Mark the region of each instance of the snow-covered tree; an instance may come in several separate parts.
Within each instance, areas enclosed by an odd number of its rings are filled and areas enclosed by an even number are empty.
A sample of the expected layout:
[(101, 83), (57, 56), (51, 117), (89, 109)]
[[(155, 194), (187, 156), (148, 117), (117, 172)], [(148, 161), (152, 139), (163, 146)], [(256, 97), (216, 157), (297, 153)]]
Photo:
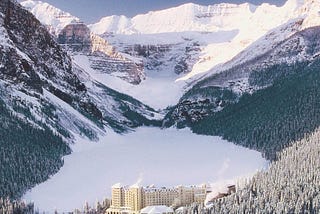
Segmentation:
[[(258, 173), (240, 190), (230, 196), (214, 201), (209, 208), (202, 209), (201, 213), (272, 213), (320, 213), (320, 128), (313, 133), (304, 137), (302, 140), (296, 142), (278, 154), (278, 161), (272, 162), (269, 169)], [(193, 209), (189, 207), (189, 212)]]

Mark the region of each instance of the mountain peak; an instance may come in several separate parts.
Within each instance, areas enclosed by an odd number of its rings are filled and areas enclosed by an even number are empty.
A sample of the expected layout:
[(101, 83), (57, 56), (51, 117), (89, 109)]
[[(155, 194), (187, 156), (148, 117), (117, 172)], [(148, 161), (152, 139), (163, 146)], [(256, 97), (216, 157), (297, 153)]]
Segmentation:
[(299, 8), (305, 4), (303, 3), (307, 2), (303, 0), (287, 0), (287, 1), (284, 5), (284, 7), (290, 9), (288, 8), (295, 10)]
[(26, 0), (19, 3), (26, 8), (35, 15), (37, 19), (41, 20), (41, 22), (47, 26), (49, 31), (53, 34), (57, 34), (66, 26), (71, 23), (78, 22), (80, 21), (80, 19), (76, 17), (71, 15), (71, 14), (61, 10), (45, 2), (32, 0)]
[(237, 29), (239, 24), (239, 20), (248, 20), (257, 7), (254, 5), (248, 3), (240, 4), (241, 5), (224, 3), (205, 6), (192, 3), (188, 3), (179, 6), (163, 10), (155, 11), (151, 11), (145, 14), (140, 14), (130, 19), (126, 18), (119, 19), (119, 16), (111, 16), (103, 18), (97, 23), (89, 26), (92, 31), (98, 34), (102, 34), (106, 32), (118, 34), (132, 34), (136, 33), (149, 34), (161, 33), (184, 32), (192, 31), (209, 32), (216, 31), (220, 29), (227, 29), (225, 30)]

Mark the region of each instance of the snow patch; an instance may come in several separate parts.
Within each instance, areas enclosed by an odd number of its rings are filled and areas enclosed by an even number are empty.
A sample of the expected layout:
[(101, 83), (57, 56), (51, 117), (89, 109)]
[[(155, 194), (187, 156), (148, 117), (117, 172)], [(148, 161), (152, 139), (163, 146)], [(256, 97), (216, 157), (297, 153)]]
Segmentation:
[(73, 58), (75, 63), (85, 71), (89, 74), (90, 78), (108, 87), (125, 94), (129, 95), (147, 105), (157, 110), (159, 109), (163, 109), (170, 105), (175, 105), (183, 94), (183, 89), (184, 83), (175, 83), (175, 75), (169, 74), (166, 72), (153, 72), (147, 73), (146, 79), (142, 81), (139, 85), (134, 85), (127, 82), (119, 78), (113, 74), (106, 74), (98, 71), (91, 68), (91, 64), (87, 56), (83, 55), (74, 55)]

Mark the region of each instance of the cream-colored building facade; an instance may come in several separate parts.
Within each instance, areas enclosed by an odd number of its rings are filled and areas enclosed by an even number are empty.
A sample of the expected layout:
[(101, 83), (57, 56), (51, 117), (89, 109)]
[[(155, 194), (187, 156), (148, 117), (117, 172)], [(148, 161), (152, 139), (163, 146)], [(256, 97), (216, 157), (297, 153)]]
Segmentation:
[(207, 193), (207, 185), (197, 186), (179, 186), (172, 188), (157, 188), (153, 186), (143, 187), (136, 185), (130, 186), (122, 186), (121, 184), (117, 184), (112, 187), (112, 196), (111, 205), (109, 209), (107, 210), (107, 214), (139, 214), (141, 209), (149, 206), (164, 205), (169, 207), (172, 206), (184, 206), (196, 202), (201, 203), (205, 201)]

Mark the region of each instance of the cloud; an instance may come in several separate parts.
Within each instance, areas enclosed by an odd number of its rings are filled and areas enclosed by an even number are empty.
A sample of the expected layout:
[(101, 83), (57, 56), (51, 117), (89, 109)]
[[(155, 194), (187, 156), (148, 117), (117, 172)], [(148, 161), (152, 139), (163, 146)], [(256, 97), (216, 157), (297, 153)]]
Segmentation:
[(230, 159), (228, 158), (226, 159), (225, 159), (219, 171), (218, 170), (218, 174), (219, 178), (223, 177), (227, 170), (229, 169), (230, 165)]
[(142, 185), (143, 177), (144, 174), (141, 172), (139, 175), (139, 176), (135, 184), (134, 184), (130, 187), (140, 187)]

